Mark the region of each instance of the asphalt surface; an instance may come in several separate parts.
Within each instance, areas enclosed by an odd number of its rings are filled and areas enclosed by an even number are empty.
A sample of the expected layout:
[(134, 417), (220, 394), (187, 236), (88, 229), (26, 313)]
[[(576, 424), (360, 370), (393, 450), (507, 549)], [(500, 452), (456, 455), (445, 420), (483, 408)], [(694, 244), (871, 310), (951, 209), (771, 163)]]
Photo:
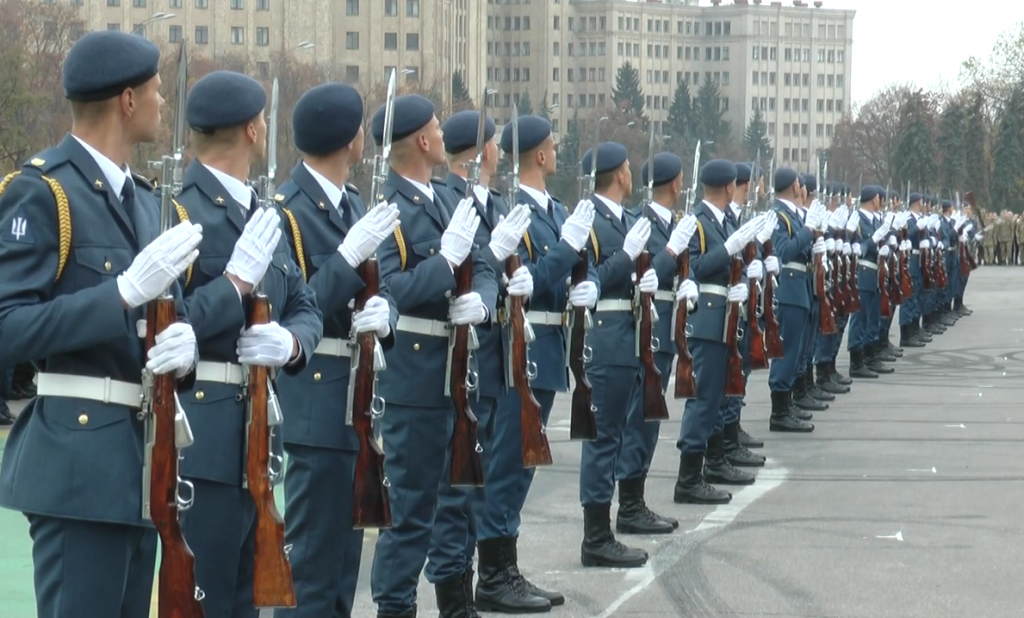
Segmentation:
[[(568, 602), (551, 613), (564, 618), (606, 618), (631, 616), (857, 618), (1019, 617), (1024, 607), (1021, 508), (1024, 504), (1024, 476), (1021, 472), (1024, 413), (1019, 412), (1024, 360), (1024, 325), (1018, 317), (1024, 304), (1024, 268), (985, 267), (972, 275), (967, 302), (974, 312), (925, 349), (908, 349), (890, 377), (855, 383), (853, 393), (839, 397), (830, 410), (815, 415), (816, 431), (810, 435), (769, 434), (766, 371), (752, 375), (743, 420), (748, 431), (765, 440), (769, 465), (758, 472), (758, 483), (736, 491), (731, 505), (715, 508), (673, 504), (671, 496), (677, 464), (678, 421), (664, 423), (647, 492), (649, 504), (659, 513), (679, 518), (682, 527), (672, 536), (619, 538), (648, 550), (653, 558), (645, 568), (626, 570), (584, 569), (578, 562), (583, 520), (578, 500), (579, 445), (568, 441), (567, 398), (557, 400), (549, 432), (556, 464), (539, 472), (525, 510), (519, 548), (521, 569), (537, 584), (564, 592)], [(355, 616), (375, 617), (368, 586), (374, 536), (367, 536)], [(7, 555), (0, 562), (18, 569), (6, 572), (0, 590), (18, 582), (30, 589), (29, 557)], [(420, 588), (420, 616), (436, 616), (433, 589), (424, 581)], [(9, 613), (0, 594), (0, 617), (20, 618), (34, 614)], [(28, 548), (27, 538), (8, 539), (4, 547)], [(670, 400), (671, 415), (678, 420), (683, 406)], [(7, 512), (0, 521), (18, 521)]]

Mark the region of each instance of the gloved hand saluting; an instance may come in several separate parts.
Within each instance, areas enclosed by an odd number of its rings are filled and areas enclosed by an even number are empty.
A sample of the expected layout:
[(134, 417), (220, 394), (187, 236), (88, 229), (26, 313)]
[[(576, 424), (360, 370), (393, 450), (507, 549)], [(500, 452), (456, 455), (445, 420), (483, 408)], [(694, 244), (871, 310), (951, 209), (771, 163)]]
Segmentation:
[(397, 204), (388, 204), (382, 201), (365, 216), (355, 223), (346, 235), (342, 244), (338, 246), (338, 251), (346, 261), (350, 267), (355, 268), (372, 255), (377, 249), (383, 240), (391, 235), (399, 225)]
[(530, 224), (531, 214), (528, 206), (524, 204), (519, 204), (511, 211), (507, 217), (502, 217), (492, 233), (489, 247), (496, 260), (500, 262), (505, 260), (515, 252)]
[(778, 219), (777, 213), (773, 210), (770, 210), (762, 215), (762, 223), (756, 235), (756, 240), (759, 244), (763, 244), (771, 239), (772, 235), (777, 227)]
[(685, 217), (677, 223), (670, 237), (666, 247), (672, 254), (677, 256), (687, 248), (689, 242), (696, 230), (697, 224), (695, 216), (691, 214)]
[(202, 226), (184, 221), (162, 234), (139, 253), (125, 273), (118, 276), (117, 285), (124, 304), (129, 308), (135, 308), (163, 294), (194, 261), (199, 253), (197, 248), (202, 240)]
[(850, 216), (846, 223), (846, 230), (851, 233), (857, 232), (860, 222), (860, 211), (853, 211)]
[(637, 220), (626, 236), (623, 243), (623, 249), (629, 256), (631, 260), (635, 260), (643, 250), (646, 245), (651, 233), (651, 227), (650, 220), (645, 217)]
[(730, 256), (736, 255), (749, 243), (754, 240), (758, 231), (760, 230), (764, 220), (762, 215), (750, 220), (744, 224), (727, 239), (725, 243), (725, 248)]
[(807, 226), (814, 230), (823, 230), (826, 217), (829, 214), (826, 208), (822, 203), (815, 201), (808, 210), (805, 222)]
[(280, 217), (276, 208), (261, 208), (247, 223), (240, 238), (235, 244), (231, 257), (225, 269), (226, 273), (233, 276), (235, 285), (239, 282), (243, 284), (239, 290), (242, 295), (248, 294), (264, 277), (281, 238)]
[(474, 198), (465, 198), (459, 202), (446, 229), (442, 235), (440, 253), (448, 262), (453, 269), (459, 266), (468, 257), (473, 245), (474, 237), (481, 220), (477, 214), (474, 204)]
[(595, 215), (594, 204), (589, 200), (581, 200), (577, 205), (572, 214), (566, 219), (561, 229), (561, 238), (577, 252), (583, 248), (591, 231)]

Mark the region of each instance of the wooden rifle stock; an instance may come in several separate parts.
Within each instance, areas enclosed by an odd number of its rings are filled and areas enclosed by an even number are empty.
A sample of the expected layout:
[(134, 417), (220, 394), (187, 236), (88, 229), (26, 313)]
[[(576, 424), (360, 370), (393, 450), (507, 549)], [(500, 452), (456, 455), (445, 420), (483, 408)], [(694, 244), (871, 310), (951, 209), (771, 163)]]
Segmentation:
[[(932, 274), (930, 249), (922, 247), (919, 250), (920, 263), (922, 280), (922, 288), (925, 290), (930, 290), (934, 287)], [(930, 244), (930, 239), (924, 238), (923, 232), (919, 232), (919, 240), (928, 240)]]
[[(728, 302), (727, 303), (725, 342), (728, 350), (728, 359), (726, 373), (725, 397), (745, 397), (745, 384), (743, 370), (743, 360), (739, 348), (739, 319), (742, 302)], [(739, 284), (743, 275), (743, 260), (737, 257), (732, 260), (729, 281), (729, 288)]]
[[(763, 312), (765, 323), (765, 341), (768, 360), (784, 357), (784, 350), (780, 327), (774, 308), (775, 303), (774, 296), (776, 281), (774, 275), (768, 275), (763, 293)], [(772, 253), (772, 243), (770, 239), (762, 244), (764, 258), (770, 257)]]
[[(902, 298), (906, 300), (913, 298), (913, 288), (910, 270), (911, 250), (906, 250), (901, 252), (900, 269), (900, 286)], [(907, 240), (908, 235), (906, 229), (901, 231), (901, 242)]]
[(898, 276), (902, 268), (901, 259), (901, 252), (894, 248), (891, 253), (888, 260), (888, 286), (890, 293), (890, 299), (893, 307), (901, 305), (903, 300), (902, 288)]
[[(675, 373), (674, 399), (688, 399), (696, 397), (696, 384), (692, 357), (688, 349), (687, 338), (687, 328), (688, 312), (687, 301), (677, 301), (675, 310), (674, 337), (677, 350), (677, 361)], [(690, 276), (689, 249), (685, 247), (677, 257), (677, 287)]]
[[(481, 457), (478, 451), (477, 420), (470, 407), (468, 398), (470, 366), (470, 325), (453, 325), (452, 341), (450, 357), (449, 389), (455, 412), (455, 423), (451, 451), (450, 484), (454, 486), (464, 486), (481, 487), (485, 483)], [(455, 271), (456, 284), (455, 297), (469, 294), (472, 290), (473, 266), (472, 260), (468, 257)]]
[[(271, 433), (269, 414), (271, 402), (269, 371), (266, 366), (250, 366), (247, 389), (249, 412), (248, 435), (248, 448), (246, 460), (246, 482), (256, 510), (254, 570), (254, 606), (258, 608), (271, 607), (295, 607), (296, 601), (291, 570), (285, 547), (285, 531), (284, 522), (276, 507), (270, 475), (270, 453)], [(271, 314), (268, 296), (259, 291), (251, 296), (250, 326), (269, 323)]]
[[(585, 365), (589, 356), (586, 344), (586, 334), (589, 311), (586, 307), (570, 307), (569, 337), (567, 354), (569, 367), (573, 376), (574, 384), (571, 407), (570, 440), (591, 441), (597, 439), (595, 409), (592, 403), (592, 387), (585, 372)], [(576, 286), (588, 280), (589, 262), (588, 251), (584, 248), (578, 252), (579, 262), (574, 266), (571, 276), (571, 285)]]
[[(819, 327), (822, 334), (827, 335), (836, 334), (838, 330), (833, 309), (826, 282), (825, 268), (826, 254), (818, 254), (815, 258), (815, 292), (818, 297), (819, 311)], [(815, 242), (824, 236), (821, 231), (815, 230), (814, 234)]]
[[(878, 284), (881, 300), (880, 318), (890, 318), (893, 314), (888, 287), (888, 258), (884, 258), (879, 255), (877, 263), (878, 271)], [(879, 249), (884, 246), (884, 242), (879, 244)]]
[[(844, 270), (844, 266), (843, 257), (839, 249), (830, 257), (831, 270), (831, 296), (835, 313), (838, 317), (848, 312), (848, 300), (846, 296), (845, 280), (843, 276)], [(836, 244), (841, 246), (841, 242)]]
[[(352, 425), (359, 442), (359, 449), (355, 465), (353, 487), (353, 528), (358, 529), (374, 528), (385, 529), (393, 526), (388, 490), (385, 482), (384, 467), (384, 454), (374, 435), (373, 424), (373, 412), (376, 376), (375, 349), (378, 344), (375, 332), (365, 332), (356, 335), (356, 348), (353, 352), (350, 376), (352, 383)], [(354, 311), (362, 311), (369, 299), (379, 294), (379, 266), (376, 258), (370, 257), (358, 267), (358, 274), (366, 285), (355, 297)]]
[[(850, 259), (847, 264), (847, 293), (848, 297), (851, 301), (851, 307), (850, 314), (861, 311), (861, 305), (859, 291), (858, 272), (860, 256), (856, 253), (851, 253)], [(849, 234), (849, 232), (844, 232), (844, 234)]]
[[(769, 361), (767, 355), (764, 333), (760, 327), (757, 310), (760, 306), (758, 294), (758, 286), (756, 282), (749, 286), (749, 293), (747, 305), (747, 333), (750, 343), (749, 363), (752, 370), (769, 369)], [(756, 244), (750, 241), (744, 249), (744, 266), (748, 266), (756, 258)]]
[[(644, 372), (643, 384), (644, 420), (649, 421), (665, 420), (670, 419), (662, 388), (661, 374), (654, 360), (654, 345), (653, 328), (654, 324), (653, 293), (643, 293), (638, 290), (637, 323), (637, 349)], [(651, 267), (651, 257), (649, 252), (644, 250), (636, 258), (636, 278), (638, 287), (642, 277)]]
[[(523, 467), (528, 468), (552, 464), (553, 460), (548, 439), (543, 425), (541, 406), (534, 396), (529, 381), (528, 341), (523, 296), (508, 296), (509, 311), (508, 320), (510, 331), (512, 383), (521, 400), (521, 438)], [(506, 261), (506, 274), (510, 279), (522, 265), (519, 255), (514, 253)]]
[[(151, 406), (149, 423), (153, 423), (149, 488), (149, 513), (160, 537), (161, 553), (158, 580), (158, 618), (204, 618), (205, 614), (197, 593), (195, 577), (195, 560), (180, 528), (177, 490), (179, 454), (175, 439), (177, 404), (175, 397), (176, 379), (173, 373), (152, 376)], [(172, 297), (162, 297), (150, 302), (147, 307), (146, 350), (155, 346), (155, 336), (177, 321), (175, 302)]]

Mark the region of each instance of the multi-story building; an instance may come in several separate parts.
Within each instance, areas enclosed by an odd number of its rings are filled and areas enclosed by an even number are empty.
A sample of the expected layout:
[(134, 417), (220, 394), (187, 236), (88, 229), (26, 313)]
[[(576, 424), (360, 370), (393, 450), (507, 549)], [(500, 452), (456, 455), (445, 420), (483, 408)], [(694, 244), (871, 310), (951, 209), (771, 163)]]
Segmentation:
[(762, 110), (779, 161), (805, 167), (814, 163), (815, 151), (829, 146), (833, 128), (850, 108), (853, 10), (824, 9), (819, 1), (810, 6), (799, 0), (784, 3), (738, 0), (729, 5), (713, 0), (710, 6), (699, 6), (695, 0), (544, 0), (487, 0), (487, 80), (498, 92), (495, 116), (508, 118), (511, 103), (528, 93), (535, 109), (545, 100), (556, 130), (564, 130), (577, 113), (581, 117), (610, 104), (617, 69), (626, 62), (638, 69), (646, 100), (645, 112), (656, 131), (662, 131), (677, 85), (687, 83), (692, 97), (706, 78), (719, 84), (723, 117), (731, 123), (734, 139), (739, 139), (756, 108)]

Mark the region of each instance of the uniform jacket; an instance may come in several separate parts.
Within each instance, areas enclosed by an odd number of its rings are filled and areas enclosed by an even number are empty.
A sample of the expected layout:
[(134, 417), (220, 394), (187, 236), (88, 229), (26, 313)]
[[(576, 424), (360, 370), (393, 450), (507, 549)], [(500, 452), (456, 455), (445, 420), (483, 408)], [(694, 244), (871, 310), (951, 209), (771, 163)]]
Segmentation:
[[(631, 213), (623, 207), (621, 219), (617, 218), (601, 199), (594, 197), (595, 217), (591, 236), (588, 242), (589, 256), (600, 280), (601, 299), (633, 299), (634, 289), (631, 275), (635, 273), (635, 263), (623, 249), (624, 240), (635, 219)], [(636, 352), (635, 318), (632, 311), (600, 311), (600, 300), (594, 318), (594, 328), (588, 335), (587, 341), (593, 352), (593, 363), (616, 366), (640, 366)]]
[[(349, 228), (339, 211), (324, 192), (318, 181), (301, 162), (292, 171), (289, 181), (280, 187), (276, 200), (285, 213), (286, 233), (292, 257), (299, 266), (309, 286), (315, 292), (318, 307), (323, 315), (323, 337), (347, 340), (351, 337), (352, 310), (349, 305), (366, 286), (359, 273), (351, 267), (338, 251), (348, 232)], [(279, 398), (285, 413), (284, 442), (289, 444), (356, 451), (359, 444), (352, 426), (346, 424), (346, 406), (352, 358), (314, 354), (303, 372), (297, 375), (281, 375), (277, 382)], [(366, 208), (355, 186), (347, 183), (345, 197), (355, 222), (366, 215)], [(386, 351), (394, 344), (397, 312), (392, 301), (391, 335), (378, 341)], [(298, 254), (293, 222), (298, 231), (302, 249), (301, 260)], [(378, 295), (390, 301), (386, 286), (381, 284)]]
[[(677, 259), (665, 249), (672, 233), (671, 222), (666, 224), (658, 214), (648, 208), (645, 212), (641, 211), (639, 216), (646, 216), (651, 222), (651, 235), (648, 241), (648, 250), (652, 256), (652, 266), (658, 275), (659, 291), (654, 303), (659, 319), (654, 326), (653, 334), (658, 340), (660, 352), (674, 355), (676, 350), (673, 344), (674, 335), (672, 331), (673, 313), (675, 309), (675, 288), (677, 268)], [(659, 300), (657, 296), (664, 298)]]
[[(147, 181), (136, 175), (134, 209), (131, 218), (89, 152), (70, 135), (57, 146), (36, 155), (10, 183), (0, 198), (0, 357), (0, 366), (9, 367), (31, 360), (41, 372), (88, 376), (139, 384), (146, 359), (143, 340), (137, 336), (136, 322), (146, 317), (146, 305), (126, 312), (115, 279), (129, 267), (136, 255), (159, 235), (159, 206)], [(20, 511), (58, 517), (128, 524), (151, 525), (142, 519), (143, 426), (133, 408), (80, 399), (40, 396), (29, 403), (11, 430), (0, 469), (0, 505)], [(66, 263), (57, 281), (60, 242), (58, 210), (53, 193), (42, 175), (58, 183), (67, 197), (71, 226)], [(179, 304), (179, 320), (185, 319), (178, 286), (172, 287)]]
[(691, 237), (689, 245), (691, 276), (701, 289), (696, 311), (689, 316), (688, 323), (691, 331), (688, 335), (688, 340), (704, 340), (725, 343), (725, 323), (728, 303), (727, 297), (719, 293), (711, 293), (706, 286), (712, 285), (728, 288), (733, 259), (728, 253), (725, 247), (725, 242), (734, 229), (731, 217), (727, 213), (720, 224), (710, 205), (702, 201), (694, 210), (699, 230)]
[[(248, 298), (243, 302), (231, 281), (223, 273), (246, 224), (246, 214), (212, 173), (196, 159), (185, 171), (182, 191), (176, 201), (186, 211), (189, 220), (203, 225), (203, 239), (195, 265), (183, 279), (186, 307), (195, 329), (202, 361), (238, 364), (237, 342), (248, 321)], [(181, 401), (190, 418), (195, 440), (182, 461), (181, 475), (235, 485), (240, 484), (244, 460), (246, 406), (240, 386), (198, 381), (191, 392), (182, 395)], [(303, 281), (302, 272), (291, 256), (287, 238), (288, 230), (282, 229), (282, 236), (263, 280), (264, 290), (270, 302), (271, 319), (290, 331), (300, 343), (301, 351), (297, 361), (282, 368), (284, 373), (297, 375), (305, 368), (322, 336), (323, 323), (313, 290)]]
[(866, 291), (879, 291), (877, 268), (870, 268), (863, 263), (870, 262), (877, 266), (879, 259), (877, 244), (873, 241), (873, 236), (878, 226), (878, 222), (874, 216), (866, 217), (862, 211), (859, 221), (857, 234), (861, 247), (862, 254), (858, 260), (858, 289)]
[[(772, 237), (773, 251), (780, 263), (779, 283), (776, 295), (779, 304), (795, 306), (810, 310), (812, 294), (811, 259), (811, 246), (814, 240), (813, 231), (805, 225), (800, 215), (792, 212), (787, 205), (780, 200), (776, 200), (773, 207), (778, 216), (778, 222)], [(787, 267), (787, 263), (803, 265), (807, 270), (802, 271)]]

